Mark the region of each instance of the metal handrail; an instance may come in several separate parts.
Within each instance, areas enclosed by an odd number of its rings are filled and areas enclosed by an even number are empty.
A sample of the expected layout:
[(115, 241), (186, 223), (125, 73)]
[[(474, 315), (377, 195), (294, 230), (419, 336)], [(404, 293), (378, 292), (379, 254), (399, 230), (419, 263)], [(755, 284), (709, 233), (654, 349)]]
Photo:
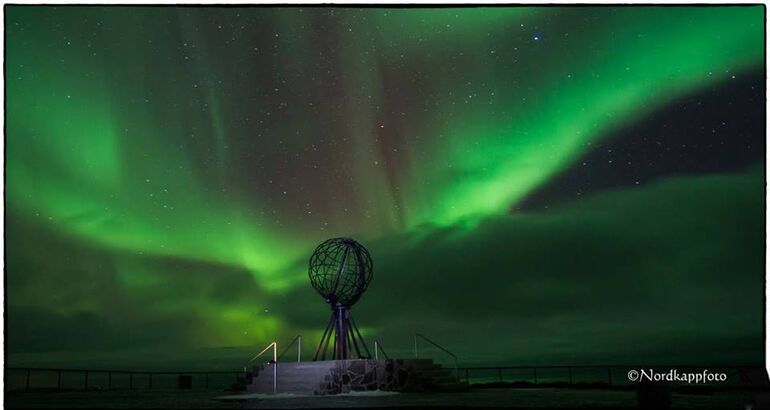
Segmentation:
[(272, 347), (273, 349), (273, 363), (277, 362), (277, 356), (276, 352), (277, 346), (277, 342), (274, 341), (268, 345), (261, 351), (248, 361), (247, 364), (249, 364), (258, 358), (268, 350)]
[(416, 332), (414, 335), (415, 354), (415, 358), (419, 359), (418, 350), (418, 337), (419, 337), (430, 343), (434, 346), (445, 352), (453, 358), (454, 362), (455, 377), (457, 382), (459, 382), (458, 363), (457, 356), (442, 346), (423, 335)]
[(378, 350), (382, 352), (385, 359), (389, 359), (389, 358), (387, 354), (382, 347), (378, 340), (375, 340), (374, 343), (375, 359), (377, 360), (379, 359), (378, 354)]
[(301, 335), (297, 335), (292, 340), (283, 350), (277, 357), (276, 361), (280, 360), (287, 351), (292, 347), (296, 341), (297, 343), (297, 362), (298, 364), (301, 360)]
[[(273, 358), (272, 362), (273, 366), (273, 393), (275, 394), (277, 391), (277, 342), (274, 341), (267, 346), (260, 352), (247, 362), (247, 366), (249, 364), (258, 358), (268, 350), (272, 347), (273, 351)], [(244, 366), (244, 371), (246, 370), (246, 366)]]

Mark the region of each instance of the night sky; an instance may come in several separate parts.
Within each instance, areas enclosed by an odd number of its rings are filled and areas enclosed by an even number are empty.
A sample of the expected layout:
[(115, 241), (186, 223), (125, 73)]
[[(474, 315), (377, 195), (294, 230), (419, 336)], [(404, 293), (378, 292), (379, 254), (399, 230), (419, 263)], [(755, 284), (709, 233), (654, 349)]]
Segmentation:
[(285, 343), (300, 333), (309, 356), (326, 324), (329, 309), (308, 283), (306, 263), (315, 246), (330, 236), (353, 236), (368, 248), (374, 261), (374, 281), (352, 312), (368, 340), (378, 338), (391, 356), (410, 355), (412, 331), (425, 333), (457, 353), (462, 363), (555, 364), (578, 363), (763, 363), (765, 93), (763, 7), (707, 7), (285, 8), (66, 7), (6, 6), (6, 15), (6, 284), (8, 364), (17, 365), (238, 368), (254, 351), (274, 340)]

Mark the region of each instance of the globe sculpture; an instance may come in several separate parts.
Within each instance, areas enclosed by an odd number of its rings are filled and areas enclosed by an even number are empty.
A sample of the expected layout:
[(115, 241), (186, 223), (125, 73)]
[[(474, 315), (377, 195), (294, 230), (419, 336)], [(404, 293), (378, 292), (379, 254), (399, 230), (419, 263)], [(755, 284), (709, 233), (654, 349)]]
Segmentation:
[(370, 353), (350, 313), (350, 309), (358, 300), (367, 288), (373, 277), (373, 262), (368, 252), (361, 244), (350, 238), (331, 238), (320, 244), (315, 250), (309, 260), (309, 277), (312, 285), (331, 307), (332, 311), (331, 317), (315, 353), (314, 360), (326, 360), (326, 355), (330, 350), (331, 360), (345, 360), (354, 358), (353, 353), (359, 358), (371, 358)]

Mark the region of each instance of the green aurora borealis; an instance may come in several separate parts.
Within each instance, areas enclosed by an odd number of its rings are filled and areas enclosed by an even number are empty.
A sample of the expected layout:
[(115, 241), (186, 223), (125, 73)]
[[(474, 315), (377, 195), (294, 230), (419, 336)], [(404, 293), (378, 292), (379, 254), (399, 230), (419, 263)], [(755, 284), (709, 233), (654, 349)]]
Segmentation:
[[(369, 247), (375, 262), (375, 280), (354, 311), (367, 336), (376, 335), (395, 351), (409, 348), (409, 332), (419, 329), (440, 339), (470, 361), (549, 361), (675, 360), (754, 361), (762, 358), (762, 284), (764, 261), (764, 152), (740, 166), (666, 175), (640, 183), (603, 190), (541, 210), (516, 210), (517, 205), (569, 170), (603, 142), (682, 99), (754, 75), (764, 62), (763, 7), (547, 7), (403, 9), (301, 8), (48, 7), (8, 6), (6, 10), (6, 255), (9, 360), (13, 363), (118, 362), (132, 351), (168, 358), (187, 348), (215, 362), (223, 347), (252, 347), (303, 333), (310, 350), (321, 332), (327, 312), (322, 300), (309, 289), (305, 264), (315, 245), (330, 236), (353, 236)], [(476, 335), (491, 341), (484, 353), (466, 350)], [(642, 348), (629, 342), (642, 338), (649, 343)], [(727, 145), (743, 142), (725, 135)]]

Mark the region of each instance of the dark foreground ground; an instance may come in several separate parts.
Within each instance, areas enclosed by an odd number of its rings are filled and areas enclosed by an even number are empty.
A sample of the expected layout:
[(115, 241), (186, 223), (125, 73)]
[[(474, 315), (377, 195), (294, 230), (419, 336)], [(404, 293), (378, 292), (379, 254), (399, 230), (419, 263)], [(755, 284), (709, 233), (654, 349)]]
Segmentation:
[[(117, 390), (57, 392), (5, 392), (5, 407), (13, 409), (19, 408), (209, 408), (232, 409), (297, 409), (320, 408), (478, 408), (565, 409), (611, 408), (630, 409), (639, 408), (635, 392), (627, 390), (604, 390), (545, 388), (501, 388), (497, 389), (475, 389), (453, 393), (409, 393), (397, 394), (389, 393), (366, 395), (257, 397), (244, 400), (223, 400), (218, 398), (232, 394), (217, 390), (145, 390), (141, 391)], [(670, 407), (678, 409), (751, 409), (768, 408), (768, 393), (741, 391), (725, 391), (706, 394), (672, 394)]]

